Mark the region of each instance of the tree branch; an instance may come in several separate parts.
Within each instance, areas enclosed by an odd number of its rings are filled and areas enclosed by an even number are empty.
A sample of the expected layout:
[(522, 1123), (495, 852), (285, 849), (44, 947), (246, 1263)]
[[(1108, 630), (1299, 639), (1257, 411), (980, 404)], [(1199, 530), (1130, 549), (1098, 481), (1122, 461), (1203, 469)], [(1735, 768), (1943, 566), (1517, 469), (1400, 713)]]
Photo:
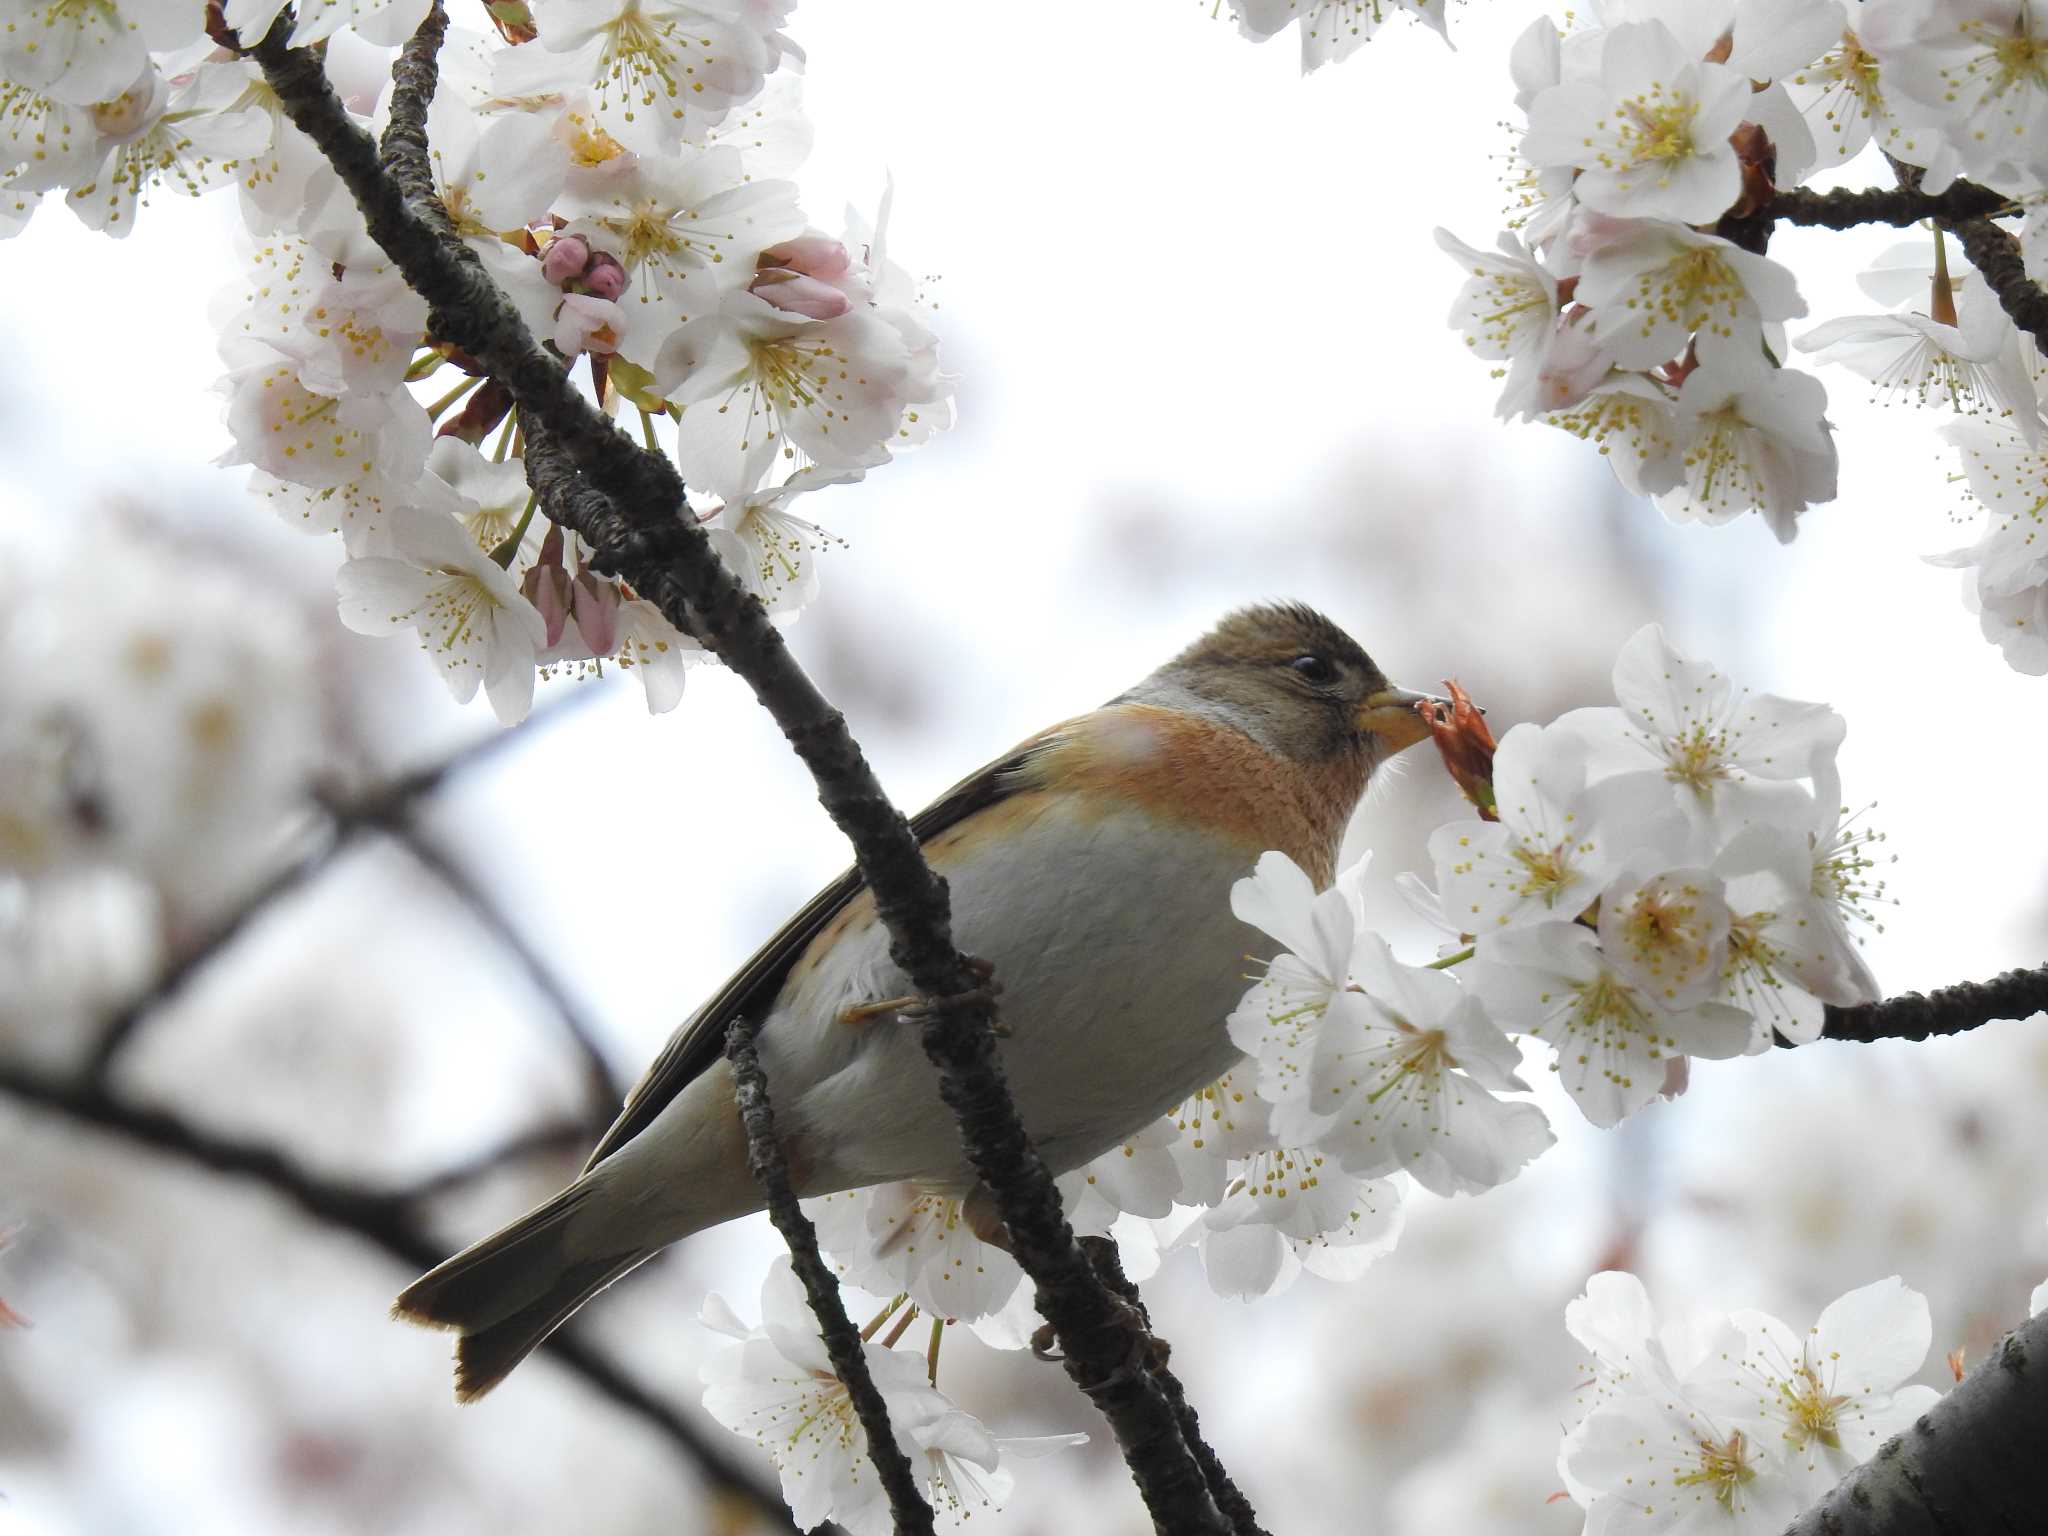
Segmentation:
[(418, 1205), (485, 1176), (513, 1163), (534, 1156), (582, 1153), (604, 1127), (575, 1121), (564, 1121), (540, 1125), (518, 1134), (484, 1152), (457, 1161), (391, 1192), (390, 1198), (405, 1205)]
[[(381, 169), (375, 145), (351, 121), (309, 52), (288, 49), (276, 26), (253, 51), (286, 114), (326, 155), (364, 213), (369, 233), (428, 304), (433, 334), (459, 346), (511, 391), (539, 471), (556, 452), (601, 496), (562, 493), (568, 525), (594, 549), (597, 568), (624, 578), (680, 630), (700, 637), (754, 690), (814, 777), (825, 809), (848, 838), (892, 940), (891, 957), (921, 993), (937, 1001), (975, 992), (980, 982), (953, 945), (946, 888), (925, 863), (906, 820), (889, 801), (841, 717), (796, 665), (765, 611), (719, 562), (705, 535), (685, 513), (681, 478), (666, 458), (642, 451), (569, 385), (559, 361), (541, 349), (429, 195), (413, 203)], [(1076, 1377), (1092, 1385), (1162, 1532), (1195, 1533), (1226, 1530), (1162, 1390), (1150, 1374), (1129, 1371), (1134, 1325), (1130, 1309), (1103, 1289), (1064, 1221), (1050, 1175), (1025, 1137), (992, 1047), (990, 1008), (984, 1003), (936, 1012), (923, 1037), (975, 1171), (991, 1191)]]
[(2011, 233), (1994, 225), (1987, 216), (1942, 223), (1956, 235), (1966, 254), (2015, 325), (2034, 339), (2038, 352), (2048, 355), (2048, 292), (2026, 275), (2020, 243)]
[[(278, 1149), (209, 1132), (167, 1110), (125, 1101), (95, 1082), (60, 1084), (0, 1061), (0, 1091), (24, 1102), (218, 1173), (252, 1179), (289, 1201), (316, 1222), (361, 1237), (415, 1272), (431, 1267), (445, 1256), (442, 1247), (421, 1228), (411, 1210), (416, 1190), (374, 1191), (317, 1175)], [(641, 1419), (676, 1447), (704, 1478), (743, 1499), (777, 1529), (794, 1530), (777, 1491), (763, 1484), (751, 1466), (699, 1433), (677, 1410), (622, 1373), (616, 1364), (572, 1328), (551, 1335), (541, 1348), (601, 1395)]]
[[(1235, 1484), (1212, 1449), (1201, 1436), (1199, 1420), (1178, 1380), (1166, 1367), (1163, 1343), (1151, 1368), (1173, 1412), (1212, 1497), (1233, 1536), (1267, 1536), (1249, 1502)], [(1087, 1237), (1080, 1240), (1104, 1285), (1133, 1307), (1149, 1330), (1149, 1321), (1137, 1286), (1124, 1273), (1116, 1243), (1107, 1237)]]
[(616, 1113), (626, 1094), (598, 1043), (596, 1032), (569, 994), (562, 981), (479, 882), (428, 833), (408, 804), (379, 803), (367, 806), (325, 801), (341, 823), (358, 827), (373, 825), (397, 843), (424, 869), (512, 956), (560, 1025), (582, 1065), (587, 1094), (594, 1111), (605, 1120)]
[[(1963, 982), (1925, 994), (1907, 993), (1872, 1004), (1845, 1008), (1827, 1007), (1822, 1039), (1859, 1043), (1890, 1039), (1918, 1041), (1965, 1032), (1995, 1020), (2021, 1020), (2048, 1009), (2048, 966), (2008, 971), (1987, 982)], [(1793, 1044), (1781, 1035), (1776, 1038), (1780, 1047)]]
[(1968, 1376), (1907, 1430), (1896, 1436), (1788, 1528), (1786, 1536), (1958, 1536), (1962, 1533), (2017, 1533), (2039, 1531), (2048, 1498), (2048, 1354), (2048, 1313), (2009, 1334)]
[(239, 938), (256, 918), (321, 872), (360, 832), (387, 824), (407, 806), (439, 789), (450, 777), (480, 765), (512, 746), (522, 745), (596, 692), (579, 690), (512, 730), (496, 730), (434, 763), (397, 776), (381, 786), (351, 798), (316, 793), (313, 798), (328, 814), (331, 829), (319, 845), (248, 891), (173, 959), (160, 975), (107, 1021), (88, 1058), (88, 1076), (102, 1084), (146, 1018), (180, 993), (193, 977)]
[(759, 1022), (742, 1015), (727, 1032), (726, 1053), (733, 1069), (735, 1098), (747, 1139), (749, 1168), (765, 1192), (769, 1217), (791, 1252), (793, 1270), (803, 1285), (837, 1377), (846, 1390), (866, 1437), (867, 1452), (889, 1502), (896, 1536), (935, 1536), (933, 1513), (919, 1488), (916, 1475), (896, 1436), (886, 1404), (871, 1376), (861, 1335), (846, 1313), (837, 1281), (821, 1255), (815, 1233), (792, 1188), (754, 1041)]
[(1926, 194), (1915, 185), (1892, 188), (1838, 189), (1822, 193), (1799, 187), (1776, 192), (1763, 212), (1771, 220), (1792, 225), (1842, 230), (1873, 223), (1901, 227), (1927, 220), (1960, 220), (1984, 218), (2012, 210), (2010, 198), (1969, 181), (1957, 180), (1940, 194)]
[(443, 0), (433, 0), (429, 12), (399, 52), (392, 66), (393, 89), (387, 126), (380, 145), (381, 163), (406, 195), (418, 202), (430, 202), (435, 195), (426, 124), (427, 114), (438, 85), (438, 54), (445, 40), (448, 22)]

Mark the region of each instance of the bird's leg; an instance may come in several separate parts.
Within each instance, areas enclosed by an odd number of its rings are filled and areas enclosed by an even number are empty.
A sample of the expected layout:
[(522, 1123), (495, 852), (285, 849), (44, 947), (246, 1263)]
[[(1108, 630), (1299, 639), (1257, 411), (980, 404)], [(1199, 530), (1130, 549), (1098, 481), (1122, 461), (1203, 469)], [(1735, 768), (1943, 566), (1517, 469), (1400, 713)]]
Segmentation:
[[(942, 998), (909, 995), (849, 1006), (842, 1009), (838, 1017), (842, 1025), (859, 1029), (878, 1017), (893, 1016), (902, 1022), (921, 1022), (934, 1015), (976, 1005), (992, 1006), (1002, 990), (1000, 983), (993, 981), (994, 967), (991, 961), (970, 955), (965, 961), (969, 969), (980, 980), (980, 985)], [(1007, 1037), (1009, 1032), (999, 1019), (992, 1021), (992, 1032), (999, 1037)]]

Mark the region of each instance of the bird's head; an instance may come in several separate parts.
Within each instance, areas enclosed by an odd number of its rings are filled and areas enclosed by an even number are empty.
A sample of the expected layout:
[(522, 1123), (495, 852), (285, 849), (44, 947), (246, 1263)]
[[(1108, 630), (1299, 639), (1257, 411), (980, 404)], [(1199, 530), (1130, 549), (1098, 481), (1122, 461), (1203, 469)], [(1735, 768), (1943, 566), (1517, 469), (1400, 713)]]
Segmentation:
[(1302, 604), (1257, 605), (1233, 612), (1126, 696), (1130, 700), (1193, 707), (1244, 730), (1270, 749), (1295, 761), (1314, 762), (1352, 756), (1376, 762), (1424, 738), (1430, 732), (1414, 705), (1432, 696), (1393, 686), (1355, 640), (1324, 615)]

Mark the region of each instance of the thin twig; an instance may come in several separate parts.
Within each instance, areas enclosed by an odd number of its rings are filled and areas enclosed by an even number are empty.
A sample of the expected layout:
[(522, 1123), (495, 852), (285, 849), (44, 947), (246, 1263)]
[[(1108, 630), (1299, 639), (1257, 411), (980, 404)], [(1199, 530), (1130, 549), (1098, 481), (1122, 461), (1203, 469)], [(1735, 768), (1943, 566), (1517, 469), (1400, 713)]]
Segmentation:
[(346, 829), (331, 826), (322, 833), (316, 847), (245, 892), (241, 899), (175, 955), (156, 979), (106, 1019), (87, 1059), (87, 1073), (94, 1082), (104, 1082), (147, 1018), (182, 992), (192, 978), (245, 933), (251, 924), (325, 869), (350, 839)]
[(580, 688), (512, 730), (495, 731), (430, 764), (406, 772), (373, 789), (347, 798), (316, 791), (311, 798), (327, 811), (330, 825), (313, 848), (248, 891), (181, 950), (155, 979), (107, 1020), (87, 1059), (87, 1073), (95, 1082), (103, 1082), (147, 1018), (181, 993), (195, 975), (242, 936), (254, 921), (322, 871), (360, 833), (386, 824), (405, 807), (434, 792), (455, 775), (474, 769), (511, 747), (528, 743), (537, 732), (544, 732), (595, 693)]
[[(1202, 1436), (1199, 1421), (1180, 1382), (1168, 1368), (1164, 1348), (1156, 1351), (1149, 1367), (1173, 1411), (1221, 1515), (1228, 1521), (1232, 1536), (1267, 1536), (1251, 1505)], [(1150, 1322), (1137, 1285), (1125, 1276), (1116, 1242), (1104, 1237), (1088, 1237), (1080, 1240), (1104, 1285), (1133, 1307), (1148, 1327)]]
[(427, 131), (427, 115), (438, 86), (438, 56), (449, 24), (443, 0), (433, 0), (428, 13), (399, 52), (392, 66), (393, 85), (387, 126), (380, 145), (380, 159), (391, 177), (409, 196), (417, 200), (432, 200), (435, 194)]
[[(2023, 1020), (2048, 1009), (2048, 966), (2008, 971), (1987, 982), (1963, 982), (1925, 994), (1909, 992), (1871, 1005), (1826, 1008), (1822, 1039), (1855, 1043), (1870, 1043), (1881, 1040), (1919, 1041), (1966, 1032), (1995, 1020)], [(1776, 1038), (1780, 1047), (1793, 1044), (1781, 1035)]]
[(890, 1504), (896, 1536), (935, 1536), (933, 1515), (892, 1426), (886, 1404), (872, 1378), (861, 1333), (846, 1314), (837, 1281), (820, 1252), (814, 1228), (800, 1207), (776, 1131), (765, 1080), (754, 1042), (758, 1023), (742, 1014), (727, 1034), (726, 1053), (733, 1069), (735, 1098), (747, 1139), (749, 1167), (766, 1195), (768, 1215), (790, 1250), (794, 1272), (803, 1285), (837, 1377), (845, 1389), (865, 1433), (868, 1455)]
[(483, 1178), (514, 1163), (531, 1157), (581, 1153), (602, 1132), (604, 1126), (576, 1121), (561, 1121), (534, 1127), (471, 1157), (458, 1160), (436, 1171), (416, 1179), (389, 1193), (393, 1200), (410, 1205), (420, 1204)]
[[(424, 868), (517, 963), (536, 992), (544, 999), (582, 1065), (587, 1092), (593, 1111), (608, 1118), (622, 1103), (626, 1092), (598, 1043), (596, 1031), (570, 996), (564, 983), (491, 895), (425, 828), (408, 805), (378, 806), (375, 824)], [(344, 804), (337, 808), (337, 815), (362, 815)]]
[[(413, 1191), (376, 1192), (314, 1173), (276, 1147), (233, 1139), (197, 1126), (166, 1109), (129, 1102), (93, 1082), (59, 1083), (0, 1061), (0, 1091), (20, 1101), (220, 1173), (251, 1179), (281, 1196), (317, 1222), (362, 1237), (414, 1272), (430, 1268), (446, 1254), (419, 1224), (413, 1210)], [(615, 1363), (577, 1334), (573, 1327), (554, 1334), (540, 1347), (613, 1403), (642, 1419), (681, 1451), (706, 1479), (748, 1502), (774, 1529), (793, 1530), (779, 1494), (761, 1481), (750, 1463), (737, 1458), (726, 1446), (707, 1440), (671, 1406), (625, 1375)]]

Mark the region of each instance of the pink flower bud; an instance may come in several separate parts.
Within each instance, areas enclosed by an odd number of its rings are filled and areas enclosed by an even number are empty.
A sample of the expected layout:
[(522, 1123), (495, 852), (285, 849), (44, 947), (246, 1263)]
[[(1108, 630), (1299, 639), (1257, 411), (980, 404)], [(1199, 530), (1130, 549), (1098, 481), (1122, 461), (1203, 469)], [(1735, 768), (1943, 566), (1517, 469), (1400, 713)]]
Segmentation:
[(573, 595), (571, 580), (560, 565), (538, 564), (528, 570), (520, 584), (522, 593), (541, 615), (544, 621), (546, 646), (551, 649), (558, 644), (566, 627)]
[(592, 255), (582, 274), (581, 283), (585, 291), (601, 299), (616, 301), (626, 290), (629, 280), (623, 266), (614, 256), (598, 251)]
[(828, 320), (847, 314), (852, 304), (844, 292), (817, 279), (788, 269), (770, 268), (758, 273), (749, 285), (749, 291), (779, 309), (816, 320)]
[(589, 262), (591, 254), (589, 245), (581, 236), (567, 235), (556, 238), (548, 247), (543, 260), (543, 273), (548, 282), (558, 287), (562, 287), (582, 274)]
[(827, 280), (843, 276), (850, 268), (850, 257), (843, 243), (825, 236), (807, 234), (771, 247), (762, 252), (757, 265), (764, 267), (780, 267), (815, 278)]
[(615, 584), (600, 580), (588, 571), (582, 571), (573, 579), (572, 610), (579, 632), (594, 657), (614, 654), (618, 644), (618, 619), (621, 600), (619, 589)]

